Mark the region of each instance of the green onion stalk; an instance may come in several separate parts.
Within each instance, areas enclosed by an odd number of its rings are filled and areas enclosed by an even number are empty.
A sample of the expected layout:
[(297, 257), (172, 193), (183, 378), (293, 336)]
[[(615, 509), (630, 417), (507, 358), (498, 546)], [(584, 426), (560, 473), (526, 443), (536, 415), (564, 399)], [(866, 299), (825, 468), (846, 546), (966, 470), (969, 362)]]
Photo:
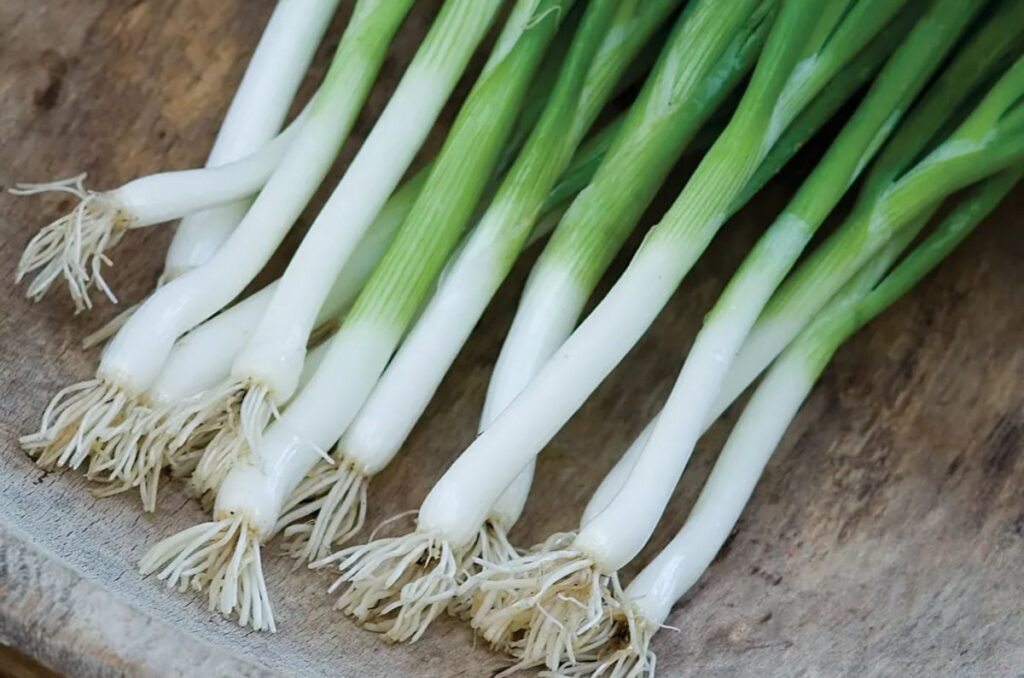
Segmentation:
[[(619, 127), (614, 122), (596, 135), (575, 167), (567, 167), (587, 131), (618, 86), (627, 68), (679, 1), (604, 3), (589, 4), (538, 123), (475, 226), (446, 267), (437, 289), (340, 441), (330, 463), (321, 462), (297, 491), (320, 504), (311, 514), (315, 524), (290, 531), (293, 553), (310, 561), (327, 557), (334, 547), (347, 541), (363, 524), (367, 482), (392, 461), (520, 251), (544, 224), (540, 218), (564, 195), (567, 188), (587, 175)], [(506, 501), (508, 508), (498, 512), (492, 525), (481, 532), (476, 545), (458, 561), (469, 564), (478, 551), (496, 552), (493, 547), (508, 545), (504, 534), (518, 516), (526, 496), (520, 491)], [(313, 484), (325, 488), (326, 498), (309, 497), (308, 490)], [(573, 174), (556, 184), (568, 168)]]
[[(896, 12), (892, 3), (864, 2), (876, 11), (866, 13), (858, 2), (848, 14), (818, 11), (818, 3), (785, 1), (775, 18), (748, 87), (729, 125), (703, 159), (671, 210), (647, 237), (630, 266), (606, 298), (540, 370), (534, 379), (487, 427), (433, 489), (420, 508), (418, 533), (442, 535), (448, 544), (470, 543), (491, 505), (642, 334), (731, 211), (735, 201), (787, 127), (823, 87), (866, 46)], [(540, 663), (554, 669), (566, 655), (592, 642), (617, 597), (616, 560), (629, 545), (605, 561), (566, 544), (553, 545), (528, 559), (517, 559), (501, 570), (507, 575), (498, 584), (483, 586), (473, 614), (488, 639), (519, 657), (520, 667)], [(674, 102), (674, 90), (651, 90), (652, 101)], [(621, 166), (618, 181), (628, 183), (641, 167)], [(608, 236), (582, 231), (578, 249)], [(610, 193), (631, 200), (634, 192), (620, 183)], [(592, 193), (601, 177), (601, 170), (577, 201)], [(581, 256), (577, 270), (587, 271), (588, 260)], [(682, 69), (682, 65), (666, 59), (667, 69)], [(628, 136), (624, 130), (618, 137), (617, 146)], [(604, 164), (616, 155), (613, 148)]]
[(265, 265), (328, 172), (378, 74), (393, 37), (405, 16), (411, 1), (360, 0), (341, 39), (327, 75), (250, 210), (225, 243), (205, 263), (182, 274), (159, 288), (132, 314), (104, 350), (95, 378), (74, 384), (58, 393), (45, 412), (38, 432), (25, 438), (26, 446), (44, 466), (77, 468), (105, 461), (121, 439), (132, 436), (139, 418), (147, 417), (146, 392), (158, 376), (177, 339), (228, 305)]
[(301, 122), (297, 121), (286, 132), (278, 134), (298, 88), (338, 4), (338, 0), (312, 0), (307, 3), (280, 2), (271, 15), (227, 111), (204, 168), (160, 173), (138, 178), (116, 189), (100, 192), (85, 188), (86, 174), (42, 184), (17, 184), (10, 193), (21, 196), (54, 191), (77, 198), (75, 209), (40, 230), (28, 244), (17, 268), (16, 281), (34, 273), (26, 294), (37, 302), (60, 277), (64, 278), (77, 312), (93, 308), (91, 292), (96, 287), (113, 303), (119, 301), (103, 277), (103, 267), (111, 264), (111, 250), (129, 231), (183, 218), (167, 251), (163, 282), (205, 262), (240, 223), (254, 195), (276, 168)]
[[(590, 2), (542, 117), (478, 225), (477, 232), (487, 227), (497, 237), (528, 237), (549, 192), (566, 167), (578, 143), (619, 79), (620, 69), (608, 71), (602, 54), (606, 36), (615, 36), (615, 48), (622, 44), (622, 28), (650, 15), (610, 0)], [(381, 554), (368, 551), (366, 558), (350, 558), (332, 592), (343, 586), (338, 607), (375, 629), (384, 630), (390, 640), (415, 641), (445, 607), (458, 585), (451, 568), (458, 566), (454, 555), (427, 547), (421, 542), (409, 543), (401, 556), (390, 550)], [(352, 329), (373, 333), (372, 350), (379, 350), (380, 315), (396, 302), (408, 303), (410, 271), (424, 250), (438, 239), (436, 227), (408, 243), (408, 249), (400, 250), (389, 271), (389, 258), (401, 242), (401, 233), (333, 342)], [(339, 466), (349, 471), (336, 485), (338, 491), (364, 500), (365, 490), (354, 492), (349, 489), (353, 484), (365, 486), (366, 479), (385, 465), (395, 449), (376, 447), (363, 452), (343, 443), (338, 447)], [(373, 359), (367, 372), (366, 344), (345, 347), (342, 360), (357, 361), (356, 365), (339, 362), (348, 373), (358, 366), (358, 374), (365, 374), (367, 388), (381, 375), (390, 354)], [(393, 562), (413, 562), (423, 560), (417, 569), (421, 579), (405, 584), (418, 592), (412, 595), (394, 586), (395, 579), (379, 573)], [(443, 224), (450, 224), (451, 197), (440, 191), (431, 195), (429, 184), (423, 195), (429, 196), (428, 208), (444, 216)], [(339, 426), (336, 405), (327, 413), (337, 437), (356, 413), (354, 409)], [(472, 145), (453, 155), (461, 164), (474, 147), (479, 154), (479, 140), (470, 136)], [(402, 315), (396, 329), (403, 330), (413, 318), (400, 307), (388, 313)], [(386, 284), (397, 289), (382, 296), (387, 287), (374, 291), (374, 281), (384, 270)], [(494, 130), (494, 115), (479, 116), (482, 129)], [(332, 382), (343, 383), (351, 393), (353, 378), (339, 379), (336, 367)], [(538, 8), (534, 25), (555, 13)], [(468, 177), (462, 176), (450, 183), (464, 190)], [(336, 518), (322, 509), (319, 516), (326, 523)], [(457, 275), (450, 265), (442, 286)], [(458, 262), (469, 249), (474, 236), (461, 248)], [(460, 220), (469, 220), (473, 206), (470, 202)], [(432, 284), (442, 261), (439, 256), (437, 270), (422, 285)], [(387, 346), (394, 347), (400, 337), (396, 332)], [(503, 83), (501, 96), (514, 96)], [(443, 255), (447, 257), (456, 242), (452, 240)], [(328, 355), (320, 372), (328, 368), (332, 355)], [(283, 416), (302, 404), (300, 398)], [(643, 40), (630, 40), (636, 50)], [(420, 319), (431, 317), (429, 308)], [(408, 220), (413, 224), (416, 208)], [(450, 138), (458, 139), (458, 128)], [(360, 401), (354, 405), (369, 408)]]
[(627, 526), (630, 537), (617, 539), (628, 544), (628, 554), (621, 556), (620, 566), (637, 554), (649, 538), (707, 423), (708, 415), (736, 356), (755, 321), (815, 233), (893, 130), (977, 11), (973, 6), (958, 0), (936, 0), (885, 65), (856, 111), (788, 205), (759, 239), (710, 312), (706, 316), (665, 405), (647, 441), (617, 493), (604, 508), (581, 526), (577, 540), (583, 547), (608, 549), (603, 545), (613, 539), (612, 528)]
[[(428, 403), (446, 371), (534, 229), (539, 208), (554, 176), (603, 103), (586, 96), (571, 115), (561, 113), (566, 71), (554, 90), (546, 113), (485, 214), (448, 269), (440, 287), (360, 413), (339, 443), (339, 451), (373, 471), (367, 460), (391, 459)], [(764, 21), (764, 9), (752, 20), (743, 13), (700, 4), (685, 22), (691, 32), (672, 38), (674, 51), (687, 42), (692, 62), (685, 59), (676, 51), (665, 61), (683, 66), (683, 74), (670, 67), (657, 67), (670, 74), (655, 82), (662, 89), (646, 98), (650, 108), (660, 108), (664, 118), (675, 104), (658, 98), (686, 100), (696, 91), (683, 134), (692, 134), (708, 111), (747, 69), (761, 40), (751, 36)], [(353, 547), (324, 560), (322, 564), (339, 562), (342, 572), (339, 581), (352, 582), (343, 600), (378, 584), (374, 577), (395, 579), (392, 570), (402, 566), (412, 549), (426, 549), (430, 552), (452, 552), (457, 566), (454, 571), (443, 571), (441, 559), (429, 576), (448, 576), (448, 589), (454, 597), (456, 585), (471, 572), (477, 557), (504, 561), (518, 555), (505, 536), (524, 508), (533, 472), (532, 466), (524, 469), (506, 492), (499, 496), (469, 542), (450, 544), (430, 524), (422, 525), (412, 534)], [(652, 112), (640, 122), (623, 121), (623, 127), (658, 124), (658, 116)], [(638, 12), (634, 6), (620, 5), (619, 21), (625, 21)], [(403, 586), (430, 593), (414, 579)], [(416, 562), (417, 573), (434, 563)], [(618, 147), (625, 132), (619, 129), (614, 144)], [(388, 553), (388, 559), (380, 560), (378, 553)], [(614, 45), (622, 43), (616, 30)], [(712, 25), (718, 31), (702, 31)], [(755, 10), (759, 2), (747, 3)]]
[[(160, 476), (166, 467), (174, 477), (185, 479), (192, 475), (202, 456), (202, 451), (224, 424), (221, 412), (212, 412), (206, 417), (174, 418), (182, 402), (205, 400), (205, 394), (228, 377), (235, 357), (248, 340), (263, 314), (277, 285), (275, 281), (231, 306), (187, 333), (176, 342), (155, 382), (147, 391), (145, 408), (150, 416), (136, 418), (132, 433), (112, 443), (118, 447), (89, 467), (87, 477), (97, 483), (93, 494), (108, 496), (138, 488), (145, 512), (156, 511)], [(313, 343), (333, 333), (339, 316), (350, 306), (383, 255), (422, 189), (427, 173), (422, 169), (392, 195), (339, 274), (319, 313)], [(308, 356), (303, 369), (307, 371), (310, 361)]]
[[(845, 271), (847, 277), (876, 252), (908, 220), (905, 215), (1013, 162), (1020, 140), (1015, 128), (1024, 110), (1011, 98), (1019, 86), (1021, 17), (1002, 14), (965, 47), (960, 59), (946, 72), (957, 77), (968, 68), (954, 68), (986, 53), (997, 54), (1008, 46), (1018, 59), (964, 122), (929, 153), (915, 162), (914, 157), (928, 149), (934, 134), (939, 133), (961, 103), (966, 100), (972, 88), (963, 86), (971, 80), (960, 80), (960, 90), (954, 90), (952, 77), (942, 77), (904, 124), (907, 134), (898, 134), (865, 181), (865, 185), (852, 214), (831, 240), (828, 248), (814, 252), (814, 266), (787, 280), (757, 321), (723, 385), (711, 417), (716, 418), (782, 350), (845, 280), (834, 271)], [(1002, 30), (1003, 42), (994, 41)]]
[[(1005, 3), (982, 21), (980, 27), (974, 29), (918, 103), (913, 108), (870, 167), (858, 197), (855, 211), (870, 209), (884, 191), (936, 141), (936, 135), (952, 121), (957, 121), (957, 111), (1002, 71), (1024, 43), (1020, 37), (1024, 18), (1012, 9), (1012, 3)], [(761, 372), (794, 334), (811, 316), (805, 314), (795, 320), (789, 332), (772, 341), (772, 335), (764, 333), (763, 318), (759, 319), (727, 372), (714, 406), (704, 420), (704, 425), (709, 426)], [(602, 483), (583, 516), (582, 523), (588, 523), (617, 493), (639, 455), (646, 446), (655, 426), (656, 419), (643, 430)], [(923, 24), (918, 31), (931, 32), (928, 24)], [(842, 229), (854, 228), (852, 218)]]
[[(209, 392), (208, 402), (191, 403), (185, 408), (200, 413), (212, 407), (228, 413), (224, 434), (209, 443), (202, 464), (196, 468), (196, 485), (205, 491), (215, 492), (227, 469), (244, 458), (260, 455), (262, 433), (274, 413), (295, 395), (315, 321), (337, 275), (415, 158), (500, 8), (501, 1), (450, 0), (442, 6), (438, 16), (371, 131), (308, 230), (288, 264), (256, 329), (235, 360), (229, 378)], [(514, 44), (515, 29), (501, 35), (497, 49), (507, 49)]]
[[(235, 462), (216, 494), (212, 521), (190, 528), (155, 545), (140, 563), (140, 569), (183, 589), (209, 587), (211, 606), (228, 615), (238, 610), (261, 617), (256, 627), (273, 627), (270, 600), (262, 576), (260, 545), (271, 537), (285, 500), (346, 428), (372, 387), (469, 220), (512, 129), (532, 79), (553, 36), (572, 3), (567, 0), (521, 0), (515, 5), (482, 71), (466, 99), (411, 211), (326, 349), (318, 369), (268, 427), (246, 443), (258, 445)], [(461, 64), (489, 24), (499, 3), (448, 0), (420, 50), (424, 75), (440, 69), (451, 76), (451, 58)], [(309, 335), (321, 302), (301, 301), (314, 310), (287, 331), (287, 341), (295, 340), (294, 352), (272, 353), (278, 359), (253, 364), (262, 371), (278, 369), (297, 388)], [(310, 254), (324, 267), (302, 272), (314, 287), (328, 274), (325, 294), (336, 274), (330, 252)], [(420, 613), (429, 614), (429, 605), (391, 625), (391, 636), (398, 640), (417, 636)], [(283, 278), (253, 338), (260, 336), (286, 288)], [(414, 96), (405, 111), (394, 111), (398, 123), (418, 106)], [(375, 214), (377, 210), (360, 205), (352, 218)], [(380, 194), (374, 186), (366, 187), (371, 204)], [(384, 156), (366, 161), (391, 162)]]
[(656, 665), (650, 642), (653, 635), (668, 622), (672, 607), (699, 580), (732, 533), (767, 464), (816, 381), (838, 348), (854, 333), (898, 300), (955, 249), (1019, 182), (1024, 169), (1018, 166), (1004, 171), (980, 183), (890, 272), (891, 265), (919, 234), (929, 219), (917, 218), (897, 235), (846, 283), (773, 364), (743, 410), (686, 521), (677, 534), (634, 579), (624, 591), (630, 602), (615, 621), (616, 632), (633, 638), (627, 646), (607, 646), (571, 666), (562, 667), (560, 675), (629, 675), (635, 668)]
[[(630, 115), (634, 125), (627, 129), (600, 168), (592, 186), (574, 201), (531, 273), (511, 329), (494, 368), (482, 419), (484, 429), (514, 398), (572, 332), (586, 302), (601, 277), (690, 140), (693, 151), (704, 147), (705, 129), (693, 139), (693, 125), (707, 115), (696, 96), (672, 98), (660, 124), (651, 124), (659, 110), (649, 107), (645, 111), (643, 94)], [(889, 50), (894, 32), (888, 28), (833, 77), (829, 84), (786, 129), (735, 203), (742, 206), (874, 72)], [(743, 71), (733, 58), (722, 63), (723, 74), (731, 66), (741, 77)], [(725, 79), (720, 75), (706, 83), (710, 91)], [(648, 92), (659, 89), (653, 78), (648, 84)], [(909, 22), (894, 20), (892, 28), (900, 28)], [(756, 54), (759, 42), (745, 43)], [(677, 47), (685, 55), (686, 44), (682, 41)], [(713, 120), (705, 125), (708, 130), (716, 128)]]

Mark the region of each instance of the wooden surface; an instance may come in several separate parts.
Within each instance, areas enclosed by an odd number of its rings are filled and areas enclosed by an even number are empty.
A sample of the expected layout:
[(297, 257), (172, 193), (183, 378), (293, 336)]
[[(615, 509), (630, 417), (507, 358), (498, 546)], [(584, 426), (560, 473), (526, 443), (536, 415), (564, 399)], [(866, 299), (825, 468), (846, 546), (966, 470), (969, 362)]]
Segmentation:
[(33, 659), (20, 651), (8, 646), (0, 645), (0, 677), (5, 678), (54, 678), (58, 675), (39, 664)]
[[(729, 545), (710, 571), (680, 605), (656, 643), (661, 676), (890, 676), (909, 671), (928, 676), (1023, 676), (1024, 514), (1021, 449), (1024, 442), (1024, 240), (1016, 220), (1024, 203), (1019, 192), (935, 276), (843, 349), (785, 439)], [(91, 374), (97, 357), (79, 350), (78, 340), (116, 310), (104, 304), (94, 314), (70, 319), (70, 303), (59, 293), (33, 306), (8, 282), (18, 254), (34, 228), (68, 208), (61, 199), (16, 199), (0, 197), (0, 387), (0, 642), (19, 647), (56, 671), (75, 676), (171, 676), (354, 675), (485, 676), (501, 665), (460, 626), (444, 619), (415, 647), (387, 647), (331, 610), (325, 590), (329, 580), (268, 555), (268, 580), (282, 631), (275, 635), (249, 633), (207, 612), (203, 599), (175, 594), (136, 574), (135, 563), (148, 544), (204, 516), (174, 488), (165, 489), (157, 516), (141, 516), (135, 496), (96, 501), (74, 474), (42, 474), (17, 449), (16, 436), (33, 428), (42, 409), (57, 388)], [(241, 70), (273, 3), (268, 0), (46, 0), (2, 0), (0, 4), (0, 186), (90, 171), (90, 185), (106, 189), (142, 173), (201, 164)], [(700, 319), (758, 231), (780, 207), (797, 179), (787, 174), (726, 228), (657, 323), (541, 458), (536, 491), (515, 540), (523, 545), (572, 526), (603, 472), (662, 402)], [(484, 388), (528, 264), (523, 262), (483, 321), (399, 459), (371, 485), (371, 524), (419, 504), (431, 483), (472, 436)], [(139, 299), (158, 274), (167, 228), (126, 237), (109, 278), (127, 303)], [(681, 523), (736, 413), (704, 440), (644, 561)], [(383, 74), (392, 85), (435, 3), (420, 2)], [(356, 141), (388, 95), (386, 86), (374, 94)]]

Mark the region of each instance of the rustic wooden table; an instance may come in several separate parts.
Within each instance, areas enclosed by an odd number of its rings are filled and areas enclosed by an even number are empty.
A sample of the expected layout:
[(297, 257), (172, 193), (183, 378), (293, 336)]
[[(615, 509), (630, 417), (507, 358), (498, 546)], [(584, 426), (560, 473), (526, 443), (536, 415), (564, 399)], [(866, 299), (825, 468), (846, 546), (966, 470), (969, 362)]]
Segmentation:
[[(1019, 192), (940, 271), (843, 349), (792, 427), (725, 552), (669, 620), (681, 630), (663, 632), (656, 642), (662, 676), (890, 676), (909, 671), (928, 676), (1016, 676), (1024, 674), (1021, 607), (1024, 596), (1024, 460), (1024, 240), (1015, 216), (1024, 203)], [(74, 319), (61, 293), (30, 305), (7, 279), (31, 230), (68, 208), (60, 199), (0, 199), (0, 272), (5, 278), (0, 333), (0, 643), (12, 644), (58, 671), (74, 676), (487, 675), (501, 664), (457, 624), (444, 620), (415, 647), (387, 647), (331, 610), (324, 577), (305, 571), (289, 574), (289, 562), (272, 556), (267, 573), (282, 629), (277, 635), (249, 633), (207, 612), (202, 600), (172, 593), (135, 573), (136, 559), (153, 540), (203, 518), (199, 508), (168, 487), (155, 517), (140, 514), (135, 496), (95, 501), (78, 477), (42, 474), (17, 450), (16, 437), (32, 426), (55, 390), (92, 372), (97, 355), (79, 350), (80, 338), (117, 311), (108, 305)], [(271, 0), (46, 0), (0, 1), (0, 186), (88, 171), (91, 185), (106, 188), (146, 172), (201, 164), (238, 76), (272, 6)], [(749, 244), (795, 184), (787, 174), (727, 228), (645, 338), (543, 455), (534, 498), (514, 539), (525, 544), (572, 525), (601, 474), (660, 405), (703, 314)], [(417, 505), (433, 480), (472, 436), (483, 390), (529, 262), (523, 262), (482, 323), (399, 460), (371, 485), (371, 523)], [(156, 279), (168, 229), (129, 236), (117, 251), (111, 279), (126, 303), (138, 300)], [(706, 436), (644, 561), (679, 526), (728, 430), (733, 414)], [(437, 3), (423, 0), (409, 21), (353, 140), (363, 137)]]

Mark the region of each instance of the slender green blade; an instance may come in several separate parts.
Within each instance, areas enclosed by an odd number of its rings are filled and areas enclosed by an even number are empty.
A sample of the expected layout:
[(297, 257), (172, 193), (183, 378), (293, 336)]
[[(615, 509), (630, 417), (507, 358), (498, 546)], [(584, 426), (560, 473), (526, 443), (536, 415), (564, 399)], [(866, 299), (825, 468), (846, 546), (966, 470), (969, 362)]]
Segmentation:
[[(773, 138), (777, 138), (814, 99), (834, 77), (850, 63), (903, 9), (910, 0), (856, 0), (852, 3), (833, 0), (827, 3), (819, 3), (815, 9), (824, 16), (823, 7), (829, 9), (838, 4), (844, 8), (839, 22), (834, 24), (830, 18), (822, 18), (832, 31), (825, 36), (821, 34), (822, 24), (812, 19), (805, 24), (806, 34), (792, 37), (804, 48), (799, 62), (787, 71), (790, 77), (785, 89), (779, 94), (771, 129)], [(823, 37), (825, 41), (813, 51), (806, 51)]]
[[(373, 78), (367, 78), (365, 84), (353, 78), (353, 73), (372, 65), (382, 62), (392, 38), (413, 3), (413, 0), (358, 0), (343, 37), (333, 57), (323, 83), (310, 107), (310, 116), (337, 116), (338, 107), (348, 100), (361, 97), (363, 88), (368, 91), (373, 82)], [(357, 91), (353, 91), (353, 83), (358, 83)], [(371, 74), (376, 74), (376, 68), (368, 70)]]
[(802, 354), (815, 374), (820, 373), (839, 346), (858, 330), (883, 312), (908, 292), (950, 254), (983, 221), (1020, 181), (1024, 173), (1024, 167), (1018, 166), (996, 174), (973, 187), (941, 222), (893, 268), (889, 269), (898, 256), (914, 239), (927, 219), (916, 221), (912, 228), (905, 229), (871, 262), (841, 290), (830, 304), (787, 351)]
[[(582, 118), (588, 125), (610, 96), (616, 96), (645, 77), (650, 71), (666, 39), (661, 28), (666, 19), (684, 0), (630, 0), (620, 4), (615, 28), (596, 57), (590, 71), (585, 98), (586, 104)], [(499, 173), (503, 174), (512, 163), (540, 118), (556, 82), (573, 36), (576, 31), (580, 12), (573, 12), (557, 36), (531, 89), (530, 98), (517, 122), (515, 130), (499, 164)]]
[(979, 225), (984, 218), (1001, 202), (1020, 181), (1024, 173), (1024, 167), (1016, 166), (1001, 172), (979, 183), (968, 192), (954, 209), (933, 231), (924, 242), (919, 245), (868, 294), (857, 308), (857, 325), (863, 326), (913, 287), (916, 283), (930, 272)]
[(892, 21), (845, 67), (838, 72), (819, 95), (809, 102), (773, 146), (771, 150), (736, 202), (737, 209), (743, 206), (799, 152), (804, 146), (837, 112), (859, 90), (873, 78), (898, 44), (900, 39), (910, 31), (920, 14), (919, 6), (912, 5), (907, 7)]
[(708, 152), (663, 220), (651, 230), (641, 247), (641, 252), (649, 248), (667, 248), (680, 254), (679, 279), (683, 275), (721, 226), (732, 209), (734, 202), (780, 135), (803, 106), (793, 106), (792, 101), (810, 97), (800, 88), (798, 94), (793, 94), (792, 76), (805, 49), (805, 38), (814, 25), (818, 8), (808, 0), (793, 0), (783, 3), (740, 104), (725, 130)]
[[(676, 26), (662, 56), (636, 102), (629, 110), (615, 141), (596, 172), (593, 180), (571, 205), (541, 257), (538, 266), (569, 267), (584, 289), (592, 289), (701, 124), (749, 69), (760, 46), (771, 8), (750, 3), (700, 1), (691, 4)], [(742, 11), (758, 10), (752, 20), (738, 21)]]
[(965, 103), (989, 85), (992, 78), (1007, 68), (1009, 60), (1016, 57), (1024, 45), (1024, 12), (1014, 0), (1010, 0), (1000, 4), (967, 39), (964, 45), (959, 48), (920, 101), (914, 107), (901, 125), (900, 132), (885, 146), (866, 177), (859, 199), (860, 204), (870, 204), (910, 166), (917, 162), (942, 129), (957, 118)]
[(592, 0), (578, 30), (560, 75), (542, 116), (471, 237), (471, 245), (480, 243), (501, 262), (491, 270), (496, 281), (502, 279), (529, 235), (551, 189), (569, 162), (590, 121), (591, 109), (598, 108), (585, 99), (585, 89), (592, 76), (594, 58), (614, 22), (618, 4), (615, 0)]
[[(951, 193), (1012, 165), (1024, 157), (1024, 134), (1017, 130), (1006, 131), (999, 127), (1000, 119), (1024, 91), (1024, 60), (1018, 60), (991, 90), (967, 120), (944, 142), (880, 195), (869, 208), (858, 209), (785, 283), (769, 304), (758, 324), (762, 326), (813, 314), (847, 280), (906, 226), (938, 204)], [(915, 130), (907, 128), (906, 134), (913, 134)]]
[(590, 183), (622, 128), (625, 119), (619, 117), (608, 123), (582, 144), (562, 176), (549, 193), (542, 212), (547, 213), (571, 200)]
[(530, 83), (559, 24), (572, 5), (572, 0), (521, 0), (514, 9), (480, 76), (464, 102), (423, 189), (406, 221), (349, 313), (346, 323), (364, 319), (391, 324), (398, 331), (404, 329), (413, 318), (470, 219), (512, 130)]
[(790, 270), (812, 237), (883, 142), (888, 138), (903, 114), (937, 68), (945, 52), (951, 49), (969, 23), (975, 10), (958, 0), (938, 0), (921, 19), (889, 60), (863, 100), (823, 157), (780, 215), (757, 242), (711, 312), (710, 317), (722, 316), (749, 305), (756, 299), (768, 300), (768, 295)]

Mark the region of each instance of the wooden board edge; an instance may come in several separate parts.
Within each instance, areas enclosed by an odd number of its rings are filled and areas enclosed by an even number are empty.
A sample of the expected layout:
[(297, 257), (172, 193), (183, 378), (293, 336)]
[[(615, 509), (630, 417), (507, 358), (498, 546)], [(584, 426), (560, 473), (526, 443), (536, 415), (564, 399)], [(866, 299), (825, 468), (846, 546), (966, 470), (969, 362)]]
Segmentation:
[(269, 678), (279, 675), (255, 663), (245, 660), (152, 618), (62, 563), (58, 557), (33, 543), (30, 537), (0, 519), (0, 643), (15, 647), (51, 670), (70, 676), (122, 675), (127, 676), (181, 676), (206, 675)]

